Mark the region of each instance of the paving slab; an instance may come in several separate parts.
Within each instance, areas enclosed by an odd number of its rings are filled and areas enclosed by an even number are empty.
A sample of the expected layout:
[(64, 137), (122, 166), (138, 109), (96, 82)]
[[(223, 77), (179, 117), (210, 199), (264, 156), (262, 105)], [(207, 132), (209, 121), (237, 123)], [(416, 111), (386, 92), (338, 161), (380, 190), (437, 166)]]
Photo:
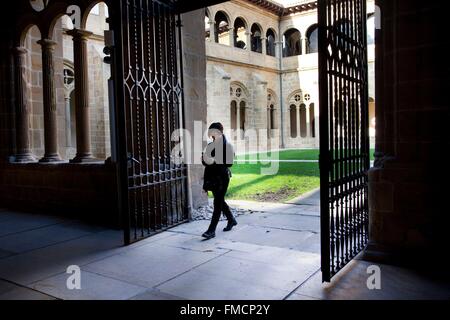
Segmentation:
[(27, 285), (38, 280), (46, 278), (50, 276), (64, 271), (68, 267), (55, 260), (51, 261), (43, 256), (37, 256), (31, 253), (26, 254), (16, 255), (0, 260), (0, 278), (5, 279), (23, 285)]
[(305, 205), (320, 206), (320, 189), (316, 189), (299, 197), (292, 200), (286, 202), (286, 203), (300, 205)]
[(55, 300), (55, 298), (44, 294), (35, 290), (25, 287), (19, 286), (15, 284), (1, 280), (0, 281), (0, 301), (9, 300)]
[(196, 251), (201, 252), (206, 252), (219, 254), (223, 254), (228, 252), (229, 250), (222, 248), (221, 245), (225, 240), (219, 238), (215, 238), (208, 240), (206, 240), (199, 235), (193, 235), (187, 234), (177, 233), (161, 242), (161, 245), (178, 248)]
[(288, 295), (289, 291), (265, 287), (259, 284), (250, 284), (224, 276), (227, 271), (222, 269), (222, 273), (219, 276), (193, 270), (178, 277), (158, 287), (158, 289), (165, 293), (182, 297), (183, 299), (196, 300), (278, 300), (282, 299)]
[(234, 242), (232, 243), (222, 244), (223, 248), (232, 250), (225, 256), (240, 259), (253, 261), (267, 264), (282, 265), (296, 265), (301, 264), (301, 272), (305, 266), (305, 268), (316, 270), (320, 267), (320, 255), (315, 253), (302, 252), (295, 250), (265, 246), (249, 245), (244, 243)]
[(8, 257), (14, 254), (14, 253), (0, 249), (0, 260), (4, 258)]
[(113, 231), (106, 231), (87, 236), (36, 250), (2, 259), (0, 265), (0, 278), (7, 279), (22, 285), (26, 285), (66, 271), (67, 267), (71, 265), (83, 265), (112, 255), (124, 249), (122, 241), (121, 232)]
[(169, 294), (159, 291), (161, 290), (154, 289), (150, 289), (131, 298), (130, 300), (185, 300), (183, 298)]
[(20, 253), (34, 250), (56, 244), (66, 241), (79, 238), (100, 231), (101, 229), (74, 222), (68, 222), (70, 223), (65, 223), (47, 226), (40, 228), (17, 233), (6, 236), (0, 238), (0, 249), (3, 250), (14, 253)]
[(6, 211), (4, 212), (0, 212), (0, 237), (21, 232), (25, 231), (44, 227), (61, 223), (63, 220), (55, 217), (32, 214), (20, 213)]
[(152, 288), (210, 260), (218, 257), (218, 254), (213, 252), (201, 252), (166, 246), (158, 245), (158, 243), (151, 243), (101, 260), (84, 266), (85, 270), (130, 283)]
[[(202, 221), (197, 221), (186, 223), (171, 229), (167, 232), (174, 233), (184, 233), (194, 235), (200, 235), (200, 236), (208, 229), (210, 222), (209, 220), (200, 220)], [(219, 230), (225, 226), (226, 226), (226, 222), (224, 221), (220, 221), (217, 229)]]
[(300, 258), (295, 260), (291, 259), (290, 263), (270, 263), (257, 261), (251, 258), (245, 259), (233, 257), (226, 254), (200, 266), (195, 268), (195, 272), (226, 279), (235, 280), (241, 282), (244, 286), (249, 285), (262, 286), (267, 288), (283, 290), (291, 292), (296, 289), (299, 285), (305, 281), (319, 269), (320, 257), (316, 256), (315, 258), (307, 257), (303, 259)]
[(374, 263), (363, 261), (354, 260), (334, 278), (330, 284), (322, 284), (320, 272), (316, 274), (298, 289), (295, 293), (317, 299), (338, 300), (431, 300), (435, 299), (440, 300), (446, 300), (450, 299), (450, 287), (434, 281), (425, 279), (421, 276), (412, 271), (397, 267), (384, 265), (378, 265), (381, 270), (381, 290), (369, 290), (367, 287), (367, 280), (369, 276), (366, 269)]
[(245, 215), (238, 217), (238, 223), (264, 227), (271, 228), (275, 228), (288, 230), (295, 231), (309, 231), (315, 233), (320, 233), (320, 219), (316, 217), (312, 216), (294, 215), (286, 214), (262, 213), (251, 215)]
[(239, 225), (230, 232), (222, 232), (217, 236), (219, 237), (233, 241), (244, 242), (261, 245), (265, 245), (282, 248), (292, 249), (296, 249), (300, 246), (302, 242), (314, 235), (313, 233), (307, 231), (303, 232), (268, 228), (257, 226), (246, 225), (242, 226)]
[(124, 300), (129, 299), (145, 291), (147, 288), (131, 284), (107, 277), (82, 270), (81, 277), (81, 289), (69, 290), (66, 283), (69, 276), (66, 272), (33, 284), (32, 288), (41, 292), (66, 300)]

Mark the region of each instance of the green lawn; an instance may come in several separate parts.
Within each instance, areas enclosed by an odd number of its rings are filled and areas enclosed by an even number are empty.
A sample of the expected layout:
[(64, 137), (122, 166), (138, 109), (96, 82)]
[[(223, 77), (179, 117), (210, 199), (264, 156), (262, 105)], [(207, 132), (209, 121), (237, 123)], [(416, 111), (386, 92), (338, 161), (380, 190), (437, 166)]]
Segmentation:
[(279, 163), (279, 170), (277, 175), (261, 175), (261, 164), (251, 165), (253, 164), (235, 164), (232, 169), (233, 174), (227, 196), (228, 199), (245, 200), (253, 200), (267, 202), (280, 202), (289, 200), (319, 187), (320, 186), (319, 173), (319, 168), (317, 163)]
[[(257, 164), (243, 163), (236, 162), (232, 169), (233, 176), (231, 180), (227, 196), (228, 199), (243, 200), (252, 200), (266, 202), (281, 202), (290, 200), (315, 189), (320, 186), (320, 176), (318, 163), (302, 163), (282, 162), (278, 163), (279, 169), (277, 175), (261, 175), (261, 169), (270, 167), (270, 163)], [(279, 152), (279, 160), (318, 160), (319, 150), (287, 150)], [(254, 155), (238, 156), (236, 160), (244, 160), (255, 159)], [(263, 156), (264, 158), (271, 157), (271, 154)], [(372, 161), (374, 150), (371, 150)]]
[[(319, 156), (319, 150), (317, 149), (305, 149), (301, 150), (288, 150), (280, 151), (279, 154), (279, 159), (282, 160), (318, 160)], [(251, 158), (255, 155), (241, 155), (236, 157), (236, 160), (246, 160), (253, 159)], [(375, 150), (371, 148), (370, 153), (372, 162), (374, 159), (374, 154)], [(269, 154), (264, 157), (270, 157), (272, 156), (270, 152), (269, 153)]]

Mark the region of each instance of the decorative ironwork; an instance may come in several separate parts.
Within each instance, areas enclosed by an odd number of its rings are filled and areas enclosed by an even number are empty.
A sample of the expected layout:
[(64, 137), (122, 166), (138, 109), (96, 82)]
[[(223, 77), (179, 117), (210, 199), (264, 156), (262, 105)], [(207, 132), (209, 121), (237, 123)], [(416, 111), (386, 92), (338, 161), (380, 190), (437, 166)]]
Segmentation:
[(368, 240), (368, 171), (370, 167), (369, 146), (368, 92), (366, 18), (366, 0), (319, 0), (318, 10), (319, 22), (319, 44), (320, 110), (321, 149), (320, 160), (321, 184), (321, 209), (322, 265), (323, 281), (327, 282), (361, 251), (366, 247)]
[(179, 142), (172, 139), (173, 132), (182, 127), (182, 89), (181, 76), (179, 27), (172, 1), (140, 0), (123, 0), (121, 4), (122, 28), (122, 64), (123, 96), (124, 103), (122, 111), (125, 123), (123, 127), (125, 138), (121, 152), (126, 152), (126, 157), (122, 156), (121, 170), (126, 172), (126, 195), (122, 197), (122, 209), (125, 213), (125, 240), (127, 244), (138, 241), (166, 229), (186, 221), (188, 217), (187, 168), (180, 160), (181, 155), (171, 153)]

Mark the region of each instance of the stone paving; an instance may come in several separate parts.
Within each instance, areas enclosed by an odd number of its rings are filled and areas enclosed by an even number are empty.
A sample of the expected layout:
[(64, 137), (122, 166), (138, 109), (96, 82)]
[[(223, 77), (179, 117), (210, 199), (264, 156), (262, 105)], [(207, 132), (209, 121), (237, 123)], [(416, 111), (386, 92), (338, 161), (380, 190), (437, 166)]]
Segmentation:
[[(277, 204), (230, 201), (230, 205), (237, 210), (239, 225), (229, 233), (221, 232), (225, 222), (220, 223), (216, 238), (205, 242), (200, 236), (208, 226), (208, 220), (200, 220), (187, 223), (127, 247), (122, 246), (122, 233), (49, 216), (27, 214), (0, 210), (0, 300), (13, 299), (124, 299), (147, 300), (172, 299), (282, 299), (299, 300), (322, 299), (373, 299), (388, 298), (417, 299), (427, 297), (450, 299), (449, 291), (436, 283), (426, 281), (411, 272), (388, 266), (381, 266), (388, 280), (380, 292), (369, 291), (366, 286), (368, 262), (355, 260), (329, 285), (322, 285), (320, 279), (320, 235), (318, 191), (287, 204)], [(82, 273), (81, 290), (68, 290), (66, 284), (69, 275), (65, 272), (70, 265), (80, 266)]]

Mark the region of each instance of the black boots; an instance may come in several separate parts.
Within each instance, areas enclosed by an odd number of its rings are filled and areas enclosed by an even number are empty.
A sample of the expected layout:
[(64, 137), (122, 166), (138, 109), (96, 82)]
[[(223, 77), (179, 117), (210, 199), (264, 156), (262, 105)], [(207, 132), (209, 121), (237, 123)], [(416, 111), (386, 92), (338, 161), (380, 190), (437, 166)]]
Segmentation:
[[(231, 231), (233, 227), (237, 225), (237, 223), (236, 219), (233, 218), (230, 222), (229, 220), (228, 223), (226, 227), (222, 230), (225, 232)], [(215, 232), (213, 231), (208, 230), (201, 236), (203, 237), (207, 239), (207, 240), (211, 239), (215, 237)]]
[(215, 232), (213, 231), (209, 231), (205, 232), (202, 236), (203, 237), (207, 239), (207, 240), (211, 239), (215, 237)]
[(230, 221), (229, 220), (227, 226), (222, 230), (225, 232), (231, 231), (233, 227), (237, 225), (237, 221), (233, 218), (234, 219)]

